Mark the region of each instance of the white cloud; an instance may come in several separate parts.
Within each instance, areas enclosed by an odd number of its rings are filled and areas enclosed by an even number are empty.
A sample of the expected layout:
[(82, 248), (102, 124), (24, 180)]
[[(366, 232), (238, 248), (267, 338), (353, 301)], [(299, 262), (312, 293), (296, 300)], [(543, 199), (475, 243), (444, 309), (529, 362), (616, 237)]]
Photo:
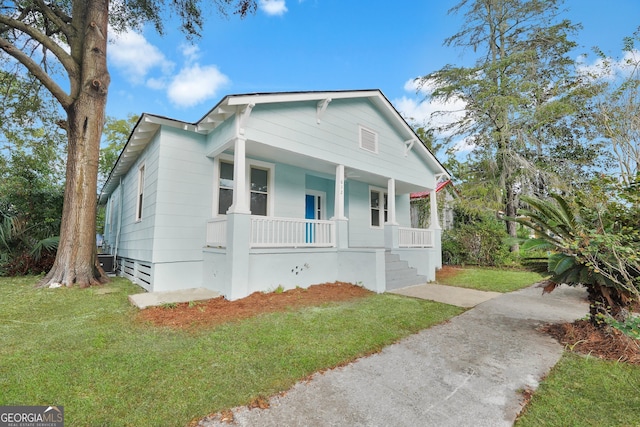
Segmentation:
[(213, 98), (221, 87), (229, 83), (229, 78), (220, 72), (215, 65), (202, 65), (197, 62), (201, 56), (200, 48), (196, 45), (184, 44), (179, 46), (179, 51), (183, 59), (179, 72), (175, 75), (176, 64), (168, 59), (159, 48), (148, 42), (143, 35), (135, 32), (125, 32), (111, 36), (110, 57), (111, 63), (124, 78), (134, 85), (144, 84), (152, 90), (165, 91), (171, 103), (179, 107), (190, 107)]
[(591, 63), (586, 63), (586, 56), (581, 56), (577, 58), (577, 72), (586, 77), (597, 79), (614, 80), (617, 78), (624, 78), (629, 77), (631, 73), (636, 72), (640, 62), (640, 50), (632, 50), (624, 53), (623, 57), (619, 60), (610, 57), (604, 58), (598, 58)]
[(288, 10), (285, 3), (285, 0), (260, 0), (259, 5), (260, 9), (264, 11), (267, 15), (274, 16), (280, 16), (287, 12)]
[(214, 97), (219, 89), (223, 86), (229, 83), (229, 78), (220, 72), (215, 65), (201, 66), (197, 63), (180, 70), (178, 74), (174, 76), (167, 89), (167, 94), (171, 102), (181, 107), (190, 107)]
[[(415, 95), (412, 96), (404, 96), (393, 101), (394, 106), (408, 122), (414, 126), (425, 126), (431, 128), (443, 127), (453, 123), (459, 120), (463, 117), (466, 104), (462, 99), (454, 98), (447, 102), (431, 99), (428, 96), (434, 88), (428, 85), (421, 85), (418, 81), (411, 79), (405, 83), (404, 90)], [(469, 151), (473, 149), (473, 145), (468, 143), (465, 138), (460, 138), (453, 141), (454, 151), (463, 152)], [(451, 136), (452, 130), (436, 133), (436, 137), (441, 138)]]
[(148, 87), (155, 90), (161, 90), (166, 88), (167, 87), (167, 83), (166, 78), (162, 77), (158, 78), (149, 78), (146, 83), (147, 87)]
[(439, 100), (430, 99), (428, 96), (434, 88), (427, 85), (422, 85), (413, 78), (405, 83), (404, 88), (406, 91), (416, 94), (412, 97), (405, 96), (393, 102), (396, 107), (407, 120), (418, 125), (425, 125), (429, 127), (441, 127), (452, 123), (462, 118), (466, 104), (461, 99), (455, 98), (446, 102)]
[(200, 58), (200, 49), (198, 46), (190, 44), (183, 44), (180, 46), (182, 55), (184, 56), (187, 63), (192, 63), (196, 61)]
[(160, 68), (163, 73), (170, 73), (174, 66), (157, 47), (149, 43), (141, 34), (134, 32), (125, 32), (112, 34), (112, 42), (109, 48), (109, 56), (111, 63), (131, 82), (135, 84), (141, 84), (145, 79), (148, 73), (155, 68)]

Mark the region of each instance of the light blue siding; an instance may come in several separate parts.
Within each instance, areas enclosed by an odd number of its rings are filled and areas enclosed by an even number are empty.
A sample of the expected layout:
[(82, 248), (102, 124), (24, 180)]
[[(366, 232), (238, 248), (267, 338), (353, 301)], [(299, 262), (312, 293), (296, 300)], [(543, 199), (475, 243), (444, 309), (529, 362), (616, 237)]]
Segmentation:
[(202, 248), (205, 244), (206, 220), (211, 217), (213, 186), (213, 160), (204, 155), (205, 139), (202, 135), (162, 126), (161, 131), (162, 144), (159, 153), (160, 172), (158, 178), (158, 192), (156, 214), (156, 222), (158, 226), (155, 231), (153, 247), (153, 261), (159, 263), (193, 261), (202, 261)]
[[(246, 134), (247, 138), (281, 149), (306, 155), (312, 158), (336, 164), (343, 164), (347, 167), (367, 171), (374, 171), (380, 175), (424, 187), (433, 187), (435, 183), (434, 177), (425, 174), (426, 166), (423, 160), (412, 151), (405, 156), (405, 142), (395, 129), (369, 101), (361, 99), (355, 100), (337, 100), (330, 103), (320, 123), (316, 122), (316, 103), (300, 103), (260, 105), (254, 108), (248, 120)], [(379, 153), (371, 153), (359, 147), (359, 130), (361, 125), (377, 133)]]
[(384, 247), (384, 231), (382, 227), (376, 228), (370, 226), (369, 184), (353, 180), (348, 181), (349, 193), (348, 203), (349, 209), (349, 247)]
[(207, 156), (219, 149), (219, 147), (227, 143), (232, 140), (235, 136), (235, 128), (234, 117), (231, 118), (222, 123), (206, 136), (206, 144), (204, 152)]
[(398, 224), (402, 227), (411, 227), (410, 202), (410, 194), (405, 193), (405, 194), (396, 195), (396, 220)]
[(274, 216), (290, 218), (304, 218), (304, 199), (305, 171), (300, 168), (278, 163), (275, 168), (275, 188), (272, 192), (272, 197), (274, 197)]
[[(158, 134), (153, 140), (124, 177), (119, 187), (113, 192), (112, 197), (118, 198), (122, 196), (121, 206), (119, 206), (117, 214), (121, 214), (122, 225), (120, 229), (120, 236), (113, 241), (114, 251), (117, 247), (117, 256), (144, 261), (151, 261), (153, 256), (153, 239), (156, 215), (156, 207), (158, 176), (158, 155), (160, 143)], [(139, 222), (135, 220), (136, 214), (138, 183), (138, 170), (143, 163), (145, 169), (142, 212), (142, 218)]]

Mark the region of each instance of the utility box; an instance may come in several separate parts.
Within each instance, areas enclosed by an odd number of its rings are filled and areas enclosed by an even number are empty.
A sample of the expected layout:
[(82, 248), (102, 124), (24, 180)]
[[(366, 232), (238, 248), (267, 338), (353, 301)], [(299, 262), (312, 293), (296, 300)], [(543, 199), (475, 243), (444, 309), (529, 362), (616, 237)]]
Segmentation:
[(98, 254), (98, 261), (105, 273), (114, 273), (115, 271), (115, 259), (114, 255), (106, 254)]

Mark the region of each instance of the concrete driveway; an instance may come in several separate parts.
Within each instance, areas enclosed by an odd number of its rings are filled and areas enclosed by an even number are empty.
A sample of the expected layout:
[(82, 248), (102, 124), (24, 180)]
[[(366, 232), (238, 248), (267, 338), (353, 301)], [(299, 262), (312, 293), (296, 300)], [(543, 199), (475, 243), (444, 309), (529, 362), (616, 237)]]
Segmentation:
[[(537, 331), (538, 327), (546, 323), (572, 321), (585, 315), (589, 311), (584, 290), (562, 286), (550, 294), (542, 295), (542, 289), (533, 287), (493, 297), (445, 323), (420, 332), (384, 349), (380, 353), (360, 359), (349, 365), (313, 376), (311, 380), (298, 383), (284, 395), (271, 398), (269, 409), (248, 409), (243, 407), (234, 409), (234, 425), (247, 426), (452, 426), (511, 426), (522, 407), (521, 391), (527, 388), (536, 389), (539, 381), (561, 357), (564, 348), (553, 339)], [(218, 419), (200, 421), (202, 426), (230, 426)]]

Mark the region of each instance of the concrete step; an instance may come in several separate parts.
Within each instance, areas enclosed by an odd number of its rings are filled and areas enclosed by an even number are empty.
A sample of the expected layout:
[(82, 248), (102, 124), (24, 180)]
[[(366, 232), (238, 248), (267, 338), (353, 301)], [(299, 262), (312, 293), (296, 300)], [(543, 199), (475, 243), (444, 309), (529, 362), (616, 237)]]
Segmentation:
[(427, 277), (418, 275), (414, 275), (413, 277), (409, 277), (401, 278), (391, 277), (386, 279), (386, 290), (393, 290), (416, 285), (424, 284), (428, 283)]
[(402, 288), (419, 284), (423, 284), (428, 282), (426, 276), (418, 275), (416, 269), (408, 266), (408, 262), (400, 260), (398, 254), (392, 254), (386, 251), (385, 256), (385, 273), (386, 289), (389, 290)]
[(204, 288), (191, 288), (174, 291), (170, 291), (148, 292), (139, 294), (129, 295), (129, 301), (134, 305), (141, 309), (142, 309), (152, 306), (158, 306), (170, 303), (177, 303), (206, 300), (221, 296), (219, 292)]

